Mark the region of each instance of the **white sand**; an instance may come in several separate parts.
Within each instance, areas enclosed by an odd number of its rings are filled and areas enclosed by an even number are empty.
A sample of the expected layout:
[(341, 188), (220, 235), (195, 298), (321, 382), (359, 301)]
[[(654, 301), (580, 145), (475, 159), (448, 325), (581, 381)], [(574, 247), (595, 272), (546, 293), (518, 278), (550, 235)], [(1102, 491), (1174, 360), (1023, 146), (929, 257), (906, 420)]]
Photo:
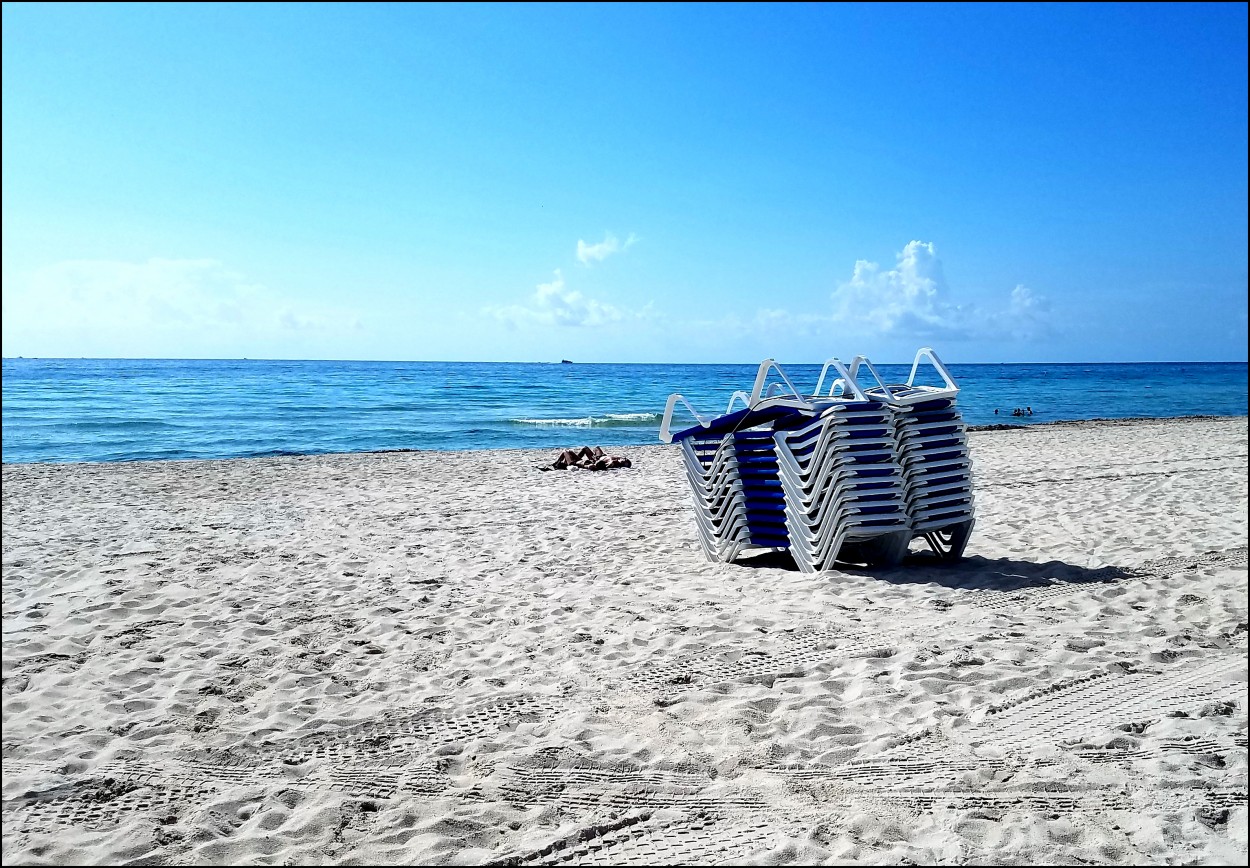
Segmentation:
[(101, 465), (3, 466), (3, 858), (5, 863), (427, 864), (1144, 863), (1245, 864), (1247, 856), (1247, 422), (1246, 418), (1049, 426), (972, 434), (979, 520), (963, 563), (945, 567), (917, 559), (893, 571), (804, 574), (773, 553), (734, 566), (706, 563), (697, 544), (676, 448), (611, 449), (634, 459), (632, 470), (537, 472), (550, 452), (417, 453)]

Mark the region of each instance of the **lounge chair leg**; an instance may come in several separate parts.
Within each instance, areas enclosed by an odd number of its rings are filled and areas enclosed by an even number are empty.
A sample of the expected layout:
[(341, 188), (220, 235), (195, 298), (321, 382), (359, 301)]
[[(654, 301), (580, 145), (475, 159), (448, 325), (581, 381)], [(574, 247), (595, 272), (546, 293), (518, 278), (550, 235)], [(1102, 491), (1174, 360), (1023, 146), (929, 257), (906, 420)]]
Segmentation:
[(874, 539), (867, 565), (873, 568), (892, 568), (898, 566), (906, 556), (911, 536), (910, 531), (885, 535)]
[(926, 540), (937, 555), (944, 561), (956, 561), (961, 559), (971, 533), (974, 521), (969, 521), (927, 532), (924, 535)]

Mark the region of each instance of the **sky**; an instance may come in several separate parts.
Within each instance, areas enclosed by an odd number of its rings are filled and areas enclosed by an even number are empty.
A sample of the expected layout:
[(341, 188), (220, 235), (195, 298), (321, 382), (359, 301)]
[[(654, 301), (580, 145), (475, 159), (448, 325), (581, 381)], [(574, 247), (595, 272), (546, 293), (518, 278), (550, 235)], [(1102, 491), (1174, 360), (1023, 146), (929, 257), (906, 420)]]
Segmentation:
[(1242, 361), (1247, 360), (1247, 4), (1027, 4), (57, 4), (2, 4), (2, 338), (4, 357), (236, 358), (693, 363), (819, 362), (862, 354), (882, 363), (906, 362), (924, 345), (949, 362)]

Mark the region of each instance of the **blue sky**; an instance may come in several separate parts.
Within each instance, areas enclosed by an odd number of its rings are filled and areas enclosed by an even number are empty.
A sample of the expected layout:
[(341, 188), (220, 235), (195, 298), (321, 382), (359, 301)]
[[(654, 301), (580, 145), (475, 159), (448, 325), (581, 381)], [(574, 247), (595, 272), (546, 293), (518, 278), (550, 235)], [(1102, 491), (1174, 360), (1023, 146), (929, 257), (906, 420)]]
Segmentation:
[(402, 5), (17, 5), (3, 5), (3, 355), (38, 356), (654, 362), (818, 362), (832, 355), (898, 362), (929, 344), (948, 362), (1247, 360), (1247, 8), (1246, 4)]

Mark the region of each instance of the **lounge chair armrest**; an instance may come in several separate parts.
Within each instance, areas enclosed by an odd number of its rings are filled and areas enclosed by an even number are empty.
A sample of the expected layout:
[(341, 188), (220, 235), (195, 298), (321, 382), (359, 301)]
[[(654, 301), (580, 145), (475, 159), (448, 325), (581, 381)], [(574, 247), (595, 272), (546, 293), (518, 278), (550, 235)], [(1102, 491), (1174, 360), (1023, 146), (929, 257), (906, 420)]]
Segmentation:
[[(766, 359), (760, 364), (750, 397), (749, 407), (754, 407), (759, 403), (764, 392), (764, 385), (770, 369), (776, 371), (795, 398), (802, 399), (802, 395), (793, 384), (779, 365), (772, 359)], [(781, 386), (775, 383), (770, 385), (767, 398), (775, 397), (774, 386)]]
[(740, 402), (746, 408), (750, 408), (750, 397), (744, 390), (736, 390), (732, 395), (726, 408), (725, 413), (727, 414), (733, 411), (735, 402)]
[(820, 391), (831, 366), (839, 376), (831, 382), (829, 393), (830, 397), (840, 384), (851, 390), (856, 399), (863, 401), (869, 400), (846, 367), (835, 356), (825, 362), (813, 394), (815, 396), (820, 396)]
[(863, 365), (867, 370), (888, 399), (893, 397), (893, 393), (890, 388), (881, 377), (875, 367), (867, 357), (863, 355), (857, 355), (852, 361), (849, 367), (849, 374), (853, 381), (857, 382), (858, 375), (860, 366)]
[(672, 443), (672, 435), (669, 430), (673, 412), (678, 401), (683, 404), (703, 427), (709, 427), (714, 419), (710, 417), (703, 417), (681, 394), (674, 393), (669, 396), (661, 424), (659, 436), (660, 441), (664, 443)]
[(922, 359), (927, 358), (944, 382), (950, 397), (954, 397), (958, 393), (959, 388), (945, 366), (931, 348), (923, 347), (918, 350), (907, 382), (907, 386), (914, 386), (916, 373)]

